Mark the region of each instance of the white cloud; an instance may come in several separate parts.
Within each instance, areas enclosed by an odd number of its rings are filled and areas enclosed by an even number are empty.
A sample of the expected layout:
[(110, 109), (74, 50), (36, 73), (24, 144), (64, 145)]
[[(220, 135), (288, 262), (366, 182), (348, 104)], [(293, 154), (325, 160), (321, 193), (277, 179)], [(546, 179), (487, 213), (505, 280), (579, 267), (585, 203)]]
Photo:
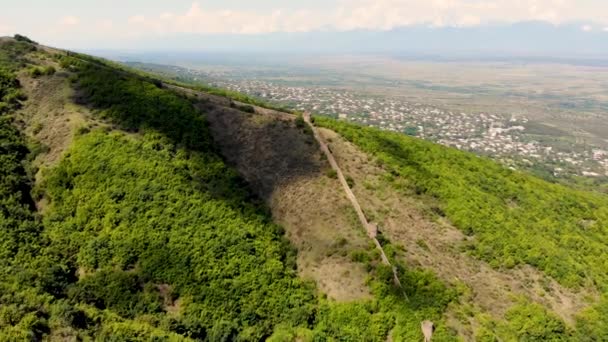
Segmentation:
[(488, 23), (508, 23), (537, 20), (546, 21), (556, 24), (577, 19), (590, 19), (598, 13), (586, 13), (578, 8), (576, 0), (428, 0), (424, 1), (416, 0), (358, 0), (350, 1), (342, 0), (341, 9), (336, 21), (336, 25), (344, 29), (357, 28), (391, 28), (411, 24), (431, 24), (435, 26), (473, 26)]
[(363, 29), (378, 29), (387, 30), (397, 27), (417, 24), (437, 26), (455, 26), (464, 27), (481, 25), (491, 23), (512, 23), (522, 21), (540, 20), (557, 24), (578, 20), (608, 24), (608, 16), (601, 13), (608, 13), (608, 5), (580, 6), (577, 0), (338, 0), (338, 4), (333, 8), (314, 9), (306, 8), (286, 10), (278, 8), (270, 11), (258, 12), (250, 10), (230, 9), (208, 9), (201, 6), (198, 2), (194, 2), (185, 13), (165, 12), (152, 16), (133, 15), (127, 22), (131, 33), (138, 34), (153, 32), (162, 34), (179, 32), (186, 33), (233, 33), (252, 34), (282, 31), (287, 32), (297, 32), (329, 28), (340, 30)]
[(186, 13), (180, 14), (165, 12), (154, 18), (145, 18), (141, 16), (134, 16), (128, 19), (128, 23), (137, 31), (144, 32), (170, 33), (174, 32), (191, 33), (229, 33), (252, 34), (286, 31), (292, 32), (303, 31), (308, 31), (324, 26), (328, 19), (325, 15), (307, 10), (286, 11), (278, 10), (262, 13), (247, 11), (226, 9), (218, 10), (210, 10), (202, 8), (198, 2), (194, 2)]
[(13, 26), (6, 24), (0, 23), (0, 36), (8, 36), (14, 34), (15, 29)]
[(79, 24), (80, 23), (80, 19), (77, 17), (70, 15), (63, 17), (60, 22), (61, 25), (64, 26), (74, 26)]
[(97, 22), (96, 26), (99, 30), (104, 31), (112, 30), (114, 27), (114, 22), (111, 20), (102, 20)]
[(608, 32), (608, 27), (604, 27), (603, 30), (604, 32)]
[(591, 32), (593, 29), (594, 28), (590, 25), (583, 25), (581, 28), (582, 31), (587, 32)]
[(144, 16), (142, 15), (135, 15), (128, 18), (128, 22), (131, 24), (141, 24), (145, 23), (146, 20)]
[(460, 18), (456, 24), (456, 26), (465, 26), (463, 27), (475, 26), (479, 25), (482, 21), (480, 17), (472, 15), (465, 15)]

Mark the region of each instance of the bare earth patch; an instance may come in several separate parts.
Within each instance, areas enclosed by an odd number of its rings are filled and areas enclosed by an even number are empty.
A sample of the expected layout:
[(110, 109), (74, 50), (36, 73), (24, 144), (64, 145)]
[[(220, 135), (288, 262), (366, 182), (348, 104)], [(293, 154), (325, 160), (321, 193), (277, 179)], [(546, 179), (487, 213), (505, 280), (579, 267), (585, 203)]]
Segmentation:
[(285, 228), (287, 236), (298, 250), (298, 270), (303, 277), (314, 280), (328, 297), (340, 301), (348, 301), (372, 297), (365, 282), (368, 275), (363, 265), (351, 260), (349, 253), (354, 250), (367, 248), (367, 239), (337, 181), (324, 175), (328, 166), (312, 137), (296, 126), (292, 115), (256, 108), (256, 114), (246, 113), (227, 107), (221, 107), (206, 98), (199, 106), (209, 112), (207, 116), (215, 141), (220, 145), (222, 153), (230, 164), (234, 166), (261, 198), (269, 205), (275, 222)]
[(47, 151), (39, 155), (36, 161), (36, 166), (51, 166), (58, 162), (63, 152), (68, 148), (72, 141), (74, 131), (85, 124), (88, 110), (73, 103), (71, 97), (73, 92), (67, 79), (68, 74), (60, 72), (51, 76), (44, 76), (34, 79), (21, 74), (20, 79), (22, 86), (28, 97), (24, 107), (17, 113), (17, 118), (26, 123), (26, 133), (44, 146)]

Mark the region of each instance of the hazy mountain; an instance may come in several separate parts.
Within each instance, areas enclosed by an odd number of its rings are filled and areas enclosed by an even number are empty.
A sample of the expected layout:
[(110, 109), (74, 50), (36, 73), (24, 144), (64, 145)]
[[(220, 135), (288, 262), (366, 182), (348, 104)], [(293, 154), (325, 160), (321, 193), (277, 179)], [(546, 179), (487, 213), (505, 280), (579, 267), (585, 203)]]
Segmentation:
[(144, 39), (133, 42), (130, 48), (151, 52), (172, 51), (207, 52), (211, 51), (222, 52), (307, 53), (367, 53), (418, 54), (452, 56), (530, 56), (595, 57), (608, 56), (608, 32), (601, 26), (587, 25), (583, 23), (573, 23), (557, 26), (544, 22), (522, 22), (517, 24), (470, 27), (442, 27), (416, 26), (402, 27), (387, 31), (360, 30), (339, 32), (335, 31), (318, 31), (302, 33), (276, 33), (256, 35), (219, 34), (215, 35), (183, 34)]

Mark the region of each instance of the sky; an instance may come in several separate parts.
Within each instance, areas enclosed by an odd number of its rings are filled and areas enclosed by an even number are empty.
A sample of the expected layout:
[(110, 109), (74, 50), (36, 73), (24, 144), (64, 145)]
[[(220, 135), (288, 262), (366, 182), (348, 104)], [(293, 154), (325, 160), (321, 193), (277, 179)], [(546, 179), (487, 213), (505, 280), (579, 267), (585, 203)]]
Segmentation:
[(439, 29), (448, 27), (465, 28), (482, 28), (500, 24), (509, 24), (531, 21), (543, 21), (557, 26), (572, 23), (583, 33), (608, 35), (608, 0), (254, 0), (223, 0), (219, 1), (199, 0), (108, 0), (100, 1), (68, 0), (0, 0), (0, 36), (21, 33), (46, 44), (70, 48), (125, 48), (138, 41), (156, 39), (183, 34), (207, 35), (232, 34), (253, 36), (281, 32), (339, 32), (357, 30), (389, 31), (396, 28), (422, 25)]

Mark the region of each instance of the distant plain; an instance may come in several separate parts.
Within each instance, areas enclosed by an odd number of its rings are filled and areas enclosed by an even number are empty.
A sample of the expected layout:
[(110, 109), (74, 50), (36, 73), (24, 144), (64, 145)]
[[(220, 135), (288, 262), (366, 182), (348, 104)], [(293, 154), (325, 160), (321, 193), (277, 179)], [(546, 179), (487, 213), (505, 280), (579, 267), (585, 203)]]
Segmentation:
[(217, 60), (201, 61), (191, 57), (187, 59), (163, 59), (163, 63), (212, 72), (217, 75), (234, 79), (253, 79), (287, 86), (324, 87), (343, 89), (441, 107), (448, 110), (478, 113), (484, 112), (500, 114), (510, 117), (527, 117), (531, 121), (529, 129), (541, 136), (548, 136), (608, 147), (608, 67), (583, 61), (514, 58), (474, 60), (462, 59), (430, 59), (403, 57), (365, 56), (320, 56), (287, 57), (283, 59), (259, 57), (253, 59), (233, 58), (223, 63)]

